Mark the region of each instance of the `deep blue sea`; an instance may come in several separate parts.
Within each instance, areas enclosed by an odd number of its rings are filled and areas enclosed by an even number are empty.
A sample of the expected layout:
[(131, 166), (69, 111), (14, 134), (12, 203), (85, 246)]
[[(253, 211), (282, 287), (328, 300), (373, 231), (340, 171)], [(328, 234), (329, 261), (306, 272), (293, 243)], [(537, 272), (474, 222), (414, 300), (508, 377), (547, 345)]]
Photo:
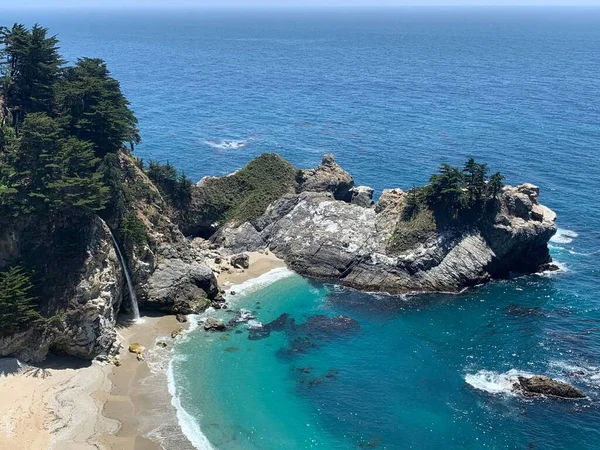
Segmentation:
[[(0, 24), (41, 22), (58, 34), (67, 59), (88, 56), (105, 58), (138, 115), (143, 142), (135, 152), (146, 160), (169, 160), (193, 178), (230, 173), (262, 152), (278, 152), (300, 167), (316, 166), (322, 154), (332, 152), (358, 182), (380, 189), (423, 184), (442, 161), (460, 165), (471, 154), (506, 174), (509, 183), (531, 182), (541, 186), (541, 201), (558, 212), (560, 232), (551, 244), (552, 254), (564, 270), (553, 275), (533, 276), (490, 284), (456, 296), (433, 295), (399, 298), (362, 294), (280, 272), (263, 279), (264, 286), (245, 287), (233, 301), (234, 310), (245, 308), (265, 324), (286, 313), (297, 323), (260, 340), (251, 340), (246, 324), (224, 335), (207, 335), (198, 328), (177, 346), (171, 372), (186, 432), (198, 447), (227, 450), (272, 449), (599, 449), (600, 441), (600, 9), (485, 8), (427, 9), (417, 8), (385, 11), (135, 12), (0, 12)], [(578, 385), (591, 399), (575, 402), (524, 399), (509, 394), (511, 380), (521, 372), (550, 375)], [(301, 325), (341, 315), (353, 318), (359, 328), (327, 334)]]

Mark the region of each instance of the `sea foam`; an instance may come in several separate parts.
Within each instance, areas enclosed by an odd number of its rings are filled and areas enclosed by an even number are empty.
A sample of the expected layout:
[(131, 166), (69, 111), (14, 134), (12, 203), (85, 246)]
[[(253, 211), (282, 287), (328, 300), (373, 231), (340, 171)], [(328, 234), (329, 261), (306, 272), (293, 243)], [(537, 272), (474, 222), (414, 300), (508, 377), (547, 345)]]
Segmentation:
[(512, 396), (516, 395), (513, 389), (513, 384), (518, 382), (518, 376), (525, 376), (529, 377), (534, 375), (528, 372), (512, 369), (503, 373), (486, 370), (481, 370), (473, 374), (467, 374), (465, 377), (465, 381), (472, 387), (478, 390), (484, 391), (496, 395), (505, 395)]
[(249, 142), (246, 140), (237, 140), (234, 139), (230, 140), (209, 140), (204, 142), (208, 145), (213, 148), (223, 150), (235, 150), (244, 148), (248, 146)]
[(172, 400), (171, 402), (177, 413), (177, 418), (182, 431), (187, 438), (194, 447), (199, 450), (214, 450), (207, 437), (202, 433), (199, 422), (183, 408), (180, 398), (177, 393), (174, 377), (173, 365), (173, 361), (170, 361), (167, 371), (168, 389)]
[[(227, 299), (230, 303), (240, 296), (244, 296), (258, 291), (282, 279), (295, 275), (294, 272), (285, 267), (281, 267), (272, 270), (256, 278), (251, 279), (237, 285), (231, 286), (228, 290)], [(231, 296), (231, 291), (235, 292), (235, 296)]]
[(578, 233), (570, 230), (558, 228), (556, 234), (549, 241), (558, 244), (567, 244), (572, 243), (574, 239), (578, 237)]

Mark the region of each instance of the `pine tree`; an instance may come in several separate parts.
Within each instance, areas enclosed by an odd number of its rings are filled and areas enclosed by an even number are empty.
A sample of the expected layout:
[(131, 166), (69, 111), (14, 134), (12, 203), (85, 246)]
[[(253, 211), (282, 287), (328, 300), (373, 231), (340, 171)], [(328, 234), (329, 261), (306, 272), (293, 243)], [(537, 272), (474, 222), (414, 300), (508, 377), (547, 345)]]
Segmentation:
[(10, 186), (19, 193), (18, 197), (24, 212), (33, 211), (39, 214), (61, 214), (65, 216), (75, 216), (101, 210), (107, 202), (108, 189), (102, 182), (101, 175), (95, 171), (100, 161), (95, 155), (92, 144), (72, 138), (66, 140), (61, 137), (61, 131), (56, 121), (43, 113), (34, 113), (28, 115), (23, 123), (21, 136), (18, 145), (18, 151), (13, 162), (13, 167), (16, 173), (12, 178)]
[(489, 196), (492, 198), (496, 198), (502, 190), (503, 186), (504, 186), (503, 181), (505, 178), (500, 172), (496, 172), (491, 176), (487, 186)]
[(21, 330), (24, 326), (42, 319), (35, 307), (35, 299), (31, 294), (33, 287), (30, 281), (30, 276), (20, 267), (12, 267), (5, 271), (0, 273), (0, 334), (7, 335)]
[(64, 63), (58, 52), (58, 41), (55, 36), (47, 37), (48, 29), (35, 24), (31, 30), (20, 24), (15, 24), (11, 29), (5, 28), (0, 29), (0, 42), (4, 44), (1, 56), (4, 62), (2, 89), (6, 109), (12, 116), (12, 125), (18, 130), (25, 117), (29, 113), (42, 112), (51, 113), (55, 85), (61, 67)]
[(489, 170), (486, 164), (477, 163), (472, 157), (467, 160), (463, 170), (465, 175), (466, 187), (468, 195), (468, 200), (471, 207), (478, 203), (483, 199), (486, 189), (486, 182), (487, 174)]
[(439, 173), (431, 176), (430, 183), (427, 187), (426, 192), (426, 198), (429, 205), (434, 210), (441, 208), (454, 215), (458, 212), (463, 205), (463, 196), (464, 176), (461, 170), (444, 163), (440, 166)]
[(137, 127), (137, 120), (129, 108), (129, 103), (122, 93), (118, 81), (111, 77), (105, 62), (99, 59), (84, 58), (79, 60), (75, 66), (65, 69), (57, 86), (56, 105), (56, 112), (59, 117), (59, 122), (68, 134), (92, 143), (97, 156), (102, 157), (108, 153), (114, 153), (121, 149), (124, 143), (128, 143), (132, 146), (140, 142), (139, 133)]

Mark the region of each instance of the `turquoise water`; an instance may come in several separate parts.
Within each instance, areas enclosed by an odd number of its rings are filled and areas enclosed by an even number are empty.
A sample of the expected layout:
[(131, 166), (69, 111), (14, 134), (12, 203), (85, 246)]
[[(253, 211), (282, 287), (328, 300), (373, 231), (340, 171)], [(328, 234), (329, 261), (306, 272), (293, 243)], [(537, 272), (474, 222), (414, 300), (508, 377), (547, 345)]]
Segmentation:
[[(246, 324), (224, 334), (195, 331), (176, 349), (179, 356), (174, 363), (175, 380), (183, 407), (197, 419), (201, 429), (216, 449), (245, 449), (452, 448), (595, 449), (600, 441), (600, 421), (599, 312), (596, 295), (596, 280), (577, 271), (598, 258), (598, 254), (575, 255), (555, 244), (552, 253), (569, 267), (569, 271), (549, 276), (533, 276), (496, 283), (456, 296), (433, 295), (404, 298), (368, 295), (291, 276), (251, 294), (234, 297), (234, 309), (247, 308), (264, 324), (287, 312), (300, 324), (316, 314), (330, 317), (347, 316), (358, 322), (360, 329), (324, 336), (315, 329), (296, 332), (272, 332), (270, 337), (251, 341)], [(510, 373), (547, 374), (581, 386), (591, 398), (580, 402), (521, 399), (510, 394)], [(219, 313), (226, 321), (234, 313)], [(290, 354), (289, 348), (300, 349)]]
[[(371, 296), (291, 277), (235, 301), (266, 323), (288, 312), (297, 323), (262, 340), (250, 340), (244, 324), (224, 339), (196, 330), (178, 348), (172, 371), (183, 407), (195, 418), (214, 447), (220, 449), (335, 448), (449, 448), (596, 449), (600, 444), (600, 317), (598, 284), (600, 280), (600, 151), (600, 9), (417, 9), (393, 11), (264, 12), (1, 12), (0, 24), (41, 22), (58, 34), (67, 59), (93, 55), (106, 59), (137, 113), (144, 142), (135, 152), (145, 159), (169, 160), (195, 178), (232, 172), (263, 151), (277, 151), (299, 166), (315, 166), (324, 152), (333, 152), (359, 183), (381, 188), (422, 184), (441, 162), (460, 164), (470, 155), (483, 159), (514, 183), (528, 181), (541, 186), (543, 202), (558, 212), (560, 227), (573, 232), (552, 242), (552, 253), (565, 269), (561, 273), (500, 282), (456, 296), (431, 295), (405, 299)], [(556, 376), (582, 387), (590, 396), (589, 402), (526, 401), (507, 394), (511, 377), (522, 371)], [(315, 332), (310, 337), (302, 323), (316, 315), (352, 317), (360, 328), (333, 336)], [(188, 426), (188, 433), (199, 439), (199, 431)], [(290, 356), (290, 346), (306, 351)]]

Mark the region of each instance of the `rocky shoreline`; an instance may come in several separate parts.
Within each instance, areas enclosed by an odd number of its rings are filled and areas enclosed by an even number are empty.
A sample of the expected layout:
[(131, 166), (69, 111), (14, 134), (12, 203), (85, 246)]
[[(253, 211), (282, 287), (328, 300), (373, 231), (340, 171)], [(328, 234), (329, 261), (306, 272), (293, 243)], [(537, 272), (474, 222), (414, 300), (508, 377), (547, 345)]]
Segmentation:
[(352, 177), (336, 164), (331, 155), (325, 155), (321, 167), (303, 173), (298, 193), (282, 195), (259, 219), (241, 224), (225, 225), (210, 240), (227, 252), (255, 251), (267, 248), (281, 258), (296, 272), (309, 277), (330, 280), (361, 290), (394, 294), (413, 292), (457, 292), (467, 287), (510, 276), (514, 273), (532, 273), (548, 268), (551, 261), (547, 243), (556, 232), (555, 213), (539, 203), (539, 188), (530, 184), (504, 188), (487, 220), (466, 226), (460, 225), (434, 230), (423, 240), (401, 251), (394, 250), (390, 245), (408, 194), (399, 189), (384, 190), (376, 204), (372, 200), (373, 190), (365, 186), (354, 188)]
[[(298, 170), (277, 155), (262, 155), (241, 171), (227, 177), (205, 179), (194, 188), (186, 217), (173, 212), (155, 185), (129, 155), (122, 153), (119, 160), (131, 189), (139, 192), (134, 203), (138, 220), (143, 224), (147, 240), (126, 249), (127, 262), (140, 310), (183, 315), (226, 306), (217, 278), (220, 274), (242, 272), (248, 269), (248, 261), (238, 254), (246, 252), (273, 253), (295, 272), (308, 277), (327, 280), (360, 290), (393, 294), (412, 292), (458, 292), (465, 288), (520, 273), (532, 273), (553, 268), (547, 244), (556, 231), (556, 214), (539, 202), (539, 188), (530, 184), (504, 187), (481, 219), (472, 223), (453, 223), (420, 229), (418, 220), (406, 221), (402, 216), (410, 195), (399, 188), (384, 190), (376, 203), (373, 198), (374, 190), (365, 186), (355, 187), (353, 178), (336, 163), (332, 155), (326, 155), (316, 169)], [(0, 356), (15, 356), (25, 361), (41, 361), (50, 352), (88, 359), (115, 356), (122, 349), (115, 328), (117, 314), (130, 308), (131, 299), (125, 284), (124, 273), (111, 237), (110, 224), (96, 215), (86, 231), (87, 254), (72, 286), (54, 303), (63, 305), (60, 320), (51, 327), (35, 328), (0, 338)], [(238, 189), (254, 177), (263, 180), (269, 191), (245, 191), (233, 193), (239, 204), (221, 203), (213, 188)], [(15, 232), (0, 237), (1, 261), (19, 253), (19, 234)], [(185, 236), (181, 230), (203, 230), (212, 229), (209, 236)], [(277, 175), (282, 172), (287, 174), (281, 181)]]

